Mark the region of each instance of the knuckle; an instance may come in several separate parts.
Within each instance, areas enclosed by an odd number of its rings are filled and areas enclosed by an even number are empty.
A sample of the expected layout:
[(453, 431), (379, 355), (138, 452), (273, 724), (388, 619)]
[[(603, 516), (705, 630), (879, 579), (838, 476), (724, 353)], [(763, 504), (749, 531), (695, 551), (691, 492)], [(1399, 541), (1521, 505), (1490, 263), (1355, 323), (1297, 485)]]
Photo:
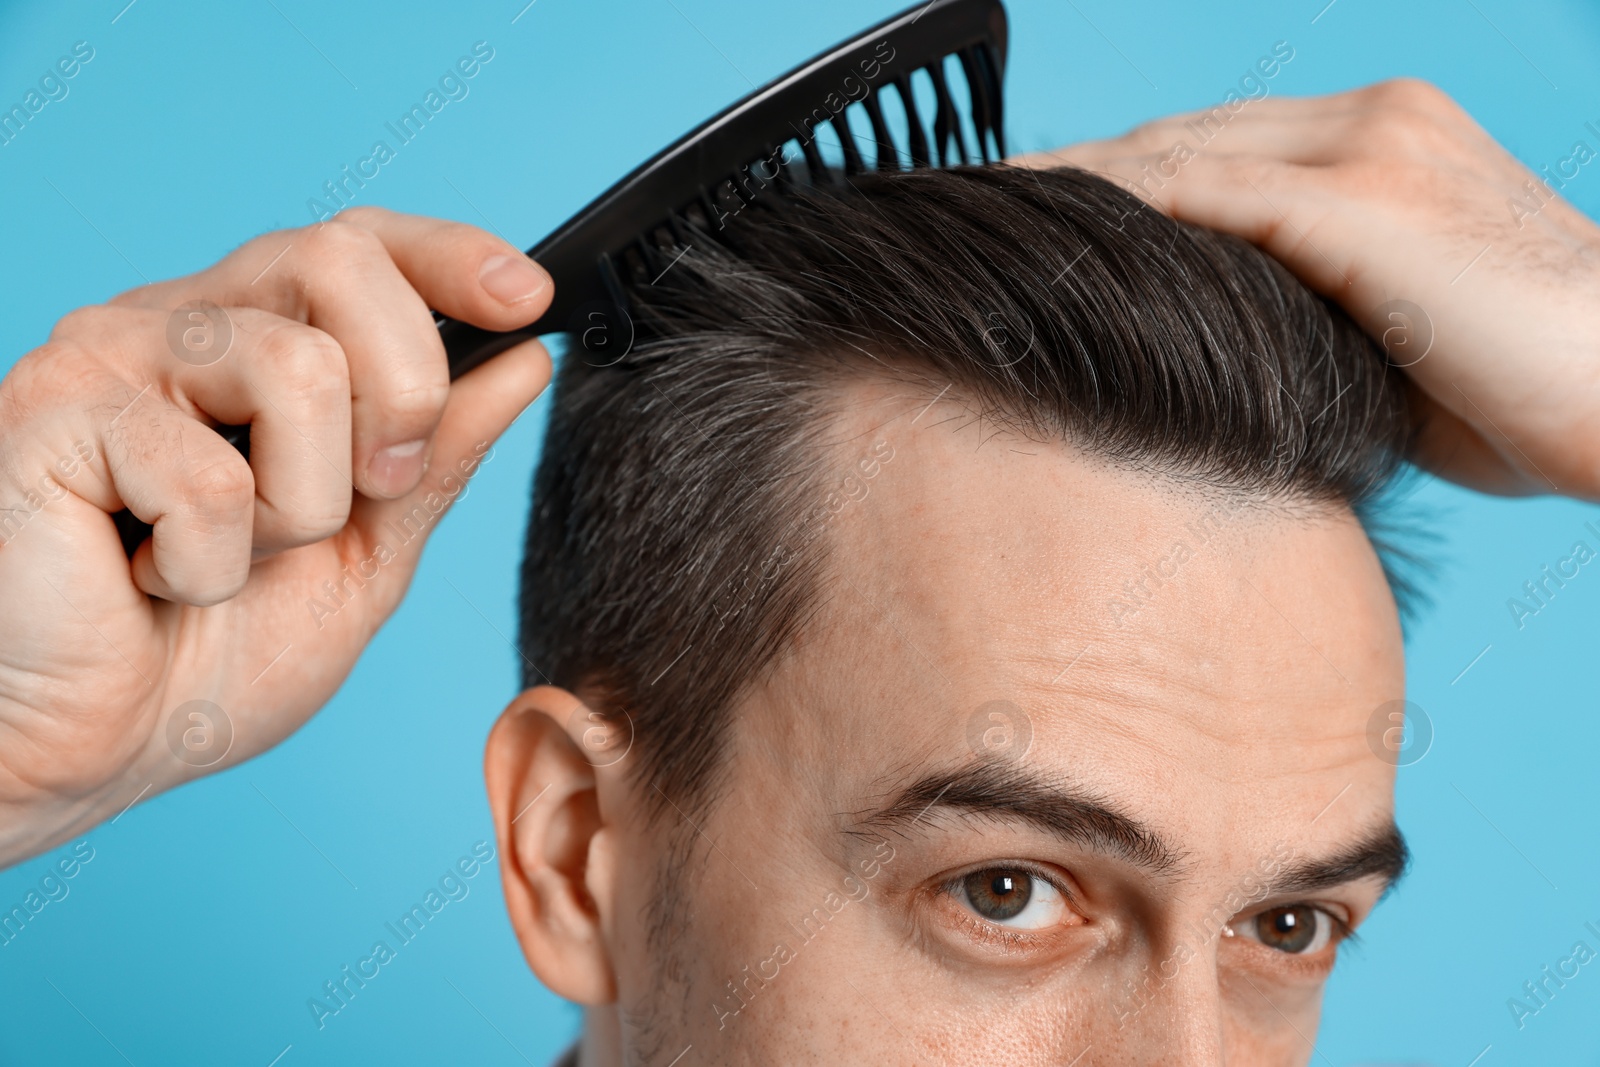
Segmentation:
[(244, 458), (219, 440), (219, 447), (228, 449), (229, 453), (192, 467), (185, 475), (186, 495), (192, 507), (201, 512), (209, 514), (230, 513), (240, 510), (253, 499), (255, 486), (253, 473)]
[(270, 381), (267, 391), (294, 410), (313, 409), (333, 401), (349, 403), (349, 369), (344, 349), (333, 337), (320, 329), (293, 322), (280, 322), (261, 338), (260, 360), (263, 365), (263, 377)]
[(78, 343), (64, 337), (53, 337), (21, 357), (6, 376), (7, 387), (4, 392), (14, 395), (18, 393), (35, 393), (53, 381), (78, 378), (91, 361), (86, 350)]
[(315, 261), (347, 264), (363, 262), (386, 254), (383, 244), (373, 232), (350, 221), (335, 219), (306, 229), (299, 241), (308, 257)]
[(1366, 117), (1361, 135), (1365, 153), (1400, 159), (1440, 159), (1459, 155), (1463, 125), (1459, 120), (1464, 114), (1449, 96), (1435, 86), (1419, 79), (1405, 78), (1382, 83), (1372, 88), (1372, 109)]
[(5, 414), (7, 422), (17, 422), (70, 405), (82, 405), (87, 399), (108, 395), (107, 373), (89, 350), (77, 341), (64, 338), (53, 338), (21, 357), (5, 377), (4, 388), (0, 388), (0, 408)]
[(382, 399), (380, 409), (386, 417), (411, 425), (434, 422), (439, 416), (449, 398), (450, 386), (448, 380), (444, 375), (424, 377), (419, 373), (401, 379), (393, 384)]
[(1428, 81), (1413, 77), (1401, 77), (1380, 82), (1372, 88), (1376, 102), (1387, 108), (1418, 111), (1426, 113), (1457, 109), (1455, 102), (1445, 91)]
[(109, 306), (121, 308), (135, 308), (151, 306), (155, 303), (162, 291), (162, 285), (158, 283), (148, 283), (119, 293), (114, 296), (107, 301)]
[(347, 208), (340, 212), (340, 218), (350, 224), (364, 228), (370, 225), (378, 224), (393, 213), (387, 209), (373, 205), (360, 205)]
[(1409, 158), (1412, 154), (1426, 151), (1426, 146), (1420, 142), (1429, 135), (1425, 124), (1415, 112), (1386, 112), (1363, 132), (1362, 156), (1394, 162)]
[(1165, 146), (1171, 141), (1174, 129), (1173, 121), (1165, 118), (1146, 121), (1140, 124), (1128, 133), (1126, 137), (1127, 143), (1137, 151), (1143, 152), (1152, 151)]
[(346, 492), (342, 497), (326, 501), (314, 509), (307, 507), (282, 515), (280, 539), (292, 548), (320, 542), (338, 533), (347, 524), (351, 506), (350, 496)]
[(320, 329), (291, 321), (281, 321), (263, 333), (258, 341), (259, 357), (274, 380), (296, 386), (327, 383), (332, 374), (342, 379), (348, 372), (343, 348), (332, 336)]
[(126, 307), (103, 305), (89, 305), (72, 310), (56, 322), (50, 338), (69, 338), (85, 343), (95, 343), (121, 334), (127, 330), (138, 313)]

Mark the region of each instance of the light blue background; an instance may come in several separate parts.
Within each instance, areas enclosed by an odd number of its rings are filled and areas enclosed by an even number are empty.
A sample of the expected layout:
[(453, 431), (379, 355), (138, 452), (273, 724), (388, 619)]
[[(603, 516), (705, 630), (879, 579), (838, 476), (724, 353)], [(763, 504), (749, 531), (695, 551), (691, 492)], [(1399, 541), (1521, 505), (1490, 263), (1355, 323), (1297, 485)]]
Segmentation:
[[(514, 573), (543, 405), (520, 420), (433, 541), (409, 598), (330, 706), (282, 748), (235, 770), (150, 801), (87, 835), (96, 857), (0, 956), (0, 1063), (103, 1064), (417, 1063), (543, 1064), (576, 1032), (578, 1013), (542, 990), (522, 963), (491, 867), (320, 1033), (305, 1003), (479, 839), (493, 839), (481, 788), (480, 751), (487, 729), (515, 686)], [(196, 270), (256, 233), (309, 221), (305, 203), (479, 39), (495, 47), (494, 61), (365, 189), (366, 201), (491, 226), (526, 247), (640, 160), (757, 83), (901, 7), (899, 0), (538, 0), (513, 22), (526, 1), (341, 5), (285, 0), (219, 4), (102, 0), (0, 7), (0, 103), (10, 106), (75, 41), (88, 39), (97, 55), (0, 156), (0, 367), (41, 341), (60, 314), (141, 282)], [(1600, 964), (1587, 967), (1519, 1033), (1505, 1002), (1600, 920), (1595, 641), (1600, 638), (1600, 569), (1589, 567), (1519, 633), (1505, 601), (1570, 547), (1600, 510), (1564, 501), (1501, 502), (1430, 484), (1420, 494), (1441, 534), (1439, 600), (1410, 643), (1411, 694), (1436, 724), (1434, 749), (1400, 776), (1400, 816), (1418, 855), (1415, 871), (1342, 964), (1330, 991), (1317, 1064), (1417, 1063), (1502, 1065), (1600, 1063)], [(1009, 124), (1013, 148), (1048, 147), (1217, 100), (1279, 39), (1297, 50), (1271, 91), (1316, 94), (1405, 73), (1438, 81), (1524, 162), (1555, 163), (1600, 115), (1600, 9), (1579, 0), (1359, 0), (1229, 3), (1012, 0)], [(0, 907), (19, 901), (53, 856), (0, 874)], [(1592, 216), (1600, 206), (1600, 168), (1588, 167), (1567, 191)]]

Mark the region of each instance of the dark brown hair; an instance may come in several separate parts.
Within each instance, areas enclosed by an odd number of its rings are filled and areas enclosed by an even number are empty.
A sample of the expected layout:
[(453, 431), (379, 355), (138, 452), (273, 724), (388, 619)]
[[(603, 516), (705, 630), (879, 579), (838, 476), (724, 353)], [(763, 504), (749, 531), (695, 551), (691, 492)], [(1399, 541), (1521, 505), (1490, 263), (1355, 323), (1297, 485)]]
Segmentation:
[(563, 356), (534, 493), (521, 582), (521, 643), (528, 685), (547, 680), (575, 691), (604, 715), (626, 710), (634, 728), (639, 788), (656, 809), (691, 812), (711, 799), (730, 706), (768, 667), (817, 607), (825, 541), (808, 520), (818, 495), (824, 431), (848, 381), (886, 372), (925, 385), (930, 399), (944, 387), (1032, 437), (1065, 439), (1097, 455), (1245, 494), (1364, 507), (1396, 476), (1412, 433), (1402, 374), (1344, 313), (1311, 292), (1251, 244), (1167, 218), (1110, 183), (1080, 170), (1033, 171), (999, 166), (858, 176), (844, 195), (767, 196), (731, 220), (720, 239), (702, 233), (666, 273), (630, 292), (643, 338), (620, 363), (597, 367), (578, 349)]

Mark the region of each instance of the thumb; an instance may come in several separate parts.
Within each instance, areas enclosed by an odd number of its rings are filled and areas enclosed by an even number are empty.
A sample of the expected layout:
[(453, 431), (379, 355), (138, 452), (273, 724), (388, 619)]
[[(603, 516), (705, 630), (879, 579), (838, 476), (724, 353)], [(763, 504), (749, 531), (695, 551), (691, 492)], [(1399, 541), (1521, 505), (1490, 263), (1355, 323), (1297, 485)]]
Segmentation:
[(548, 352), (538, 340), (528, 340), (496, 356), (459, 378), (453, 385), (434, 442), (428, 468), (418, 486), (407, 496), (392, 500), (357, 498), (346, 530), (358, 541), (390, 555), (390, 560), (379, 559), (391, 580), (383, 582), (378, 605), (379, 619), (385, 618), (398, 602), (419, 560), (422, 546), (455, 501), (460, 498), (491, 445), (542, 392), (551, 378), (552, 366)]

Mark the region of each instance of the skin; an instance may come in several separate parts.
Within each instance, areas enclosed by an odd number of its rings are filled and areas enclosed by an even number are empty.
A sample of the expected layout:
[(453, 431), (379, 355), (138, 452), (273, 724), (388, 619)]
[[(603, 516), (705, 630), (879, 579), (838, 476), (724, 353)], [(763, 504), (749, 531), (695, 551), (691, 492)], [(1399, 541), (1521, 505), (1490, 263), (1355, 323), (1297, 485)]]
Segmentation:
[[(1393, 767), (1370, 749), (1366, 728), (1375, 708), (1405, 692), (1396, 610), (1369, 542), (1348, 511), (1249, 504), (1099, 464), (1060, 445), (1009, 438), (956, 405), (884, 386), (863, 386), (840, 401), (848, 416), (832, 460), (844, 471), (877, 440), (893, 446), (894, 458), (830, 528), (829, 610), (773, 674), (735, 706), (726, 787), (682, 860), (642, 814), (624, 759), (585, 759), (581, 726), (566, 731), (577, 697), (546, 686), (523, 696), (491, 739), (487, 764), (513, 920), (533, 968), (557, 993), (622, 1009), (593, 1015), (587, 1063), (668, 1062), (688, 1045), (695, 1063), (1067, 1063), (1090, 1047), (1093, 1063), (1305, 1064), (1339, 937), (1312, 953), (1290, 954), (1249, 939), (1253, 915), (1279, 905), (1310, 904), (1354, 927), (1374, 908), (1393, 869), (1297, 888), (1294, 875), (1352, 854), (1391, 825)], [(1076, 903), (1030, 905), (1028, 931), (994, 922), (945, 889), (952, 878), (986, 868), (1028, 869), (1060, 880)], [(1102, 801), (1164, 842), (1164, 865), (996, 809), (1038, 791), (1037, 814), (1066, 811), (1061, 791)], [(681, 869), (689, 902), (668, 961), (645, 950), (659, 869)], [(1181, 543), (1195, 549), (1133, 617), (1106, 610), (1125, 582)], [(973, 750), (967, 727), (995, 699), (1023, 709), (1033, 741)], [(756, 972), (742, 999), (727, 989)], [(820, 905), (825, 918), (793, 926)]]
[[(258, 237), (198, 274), (131, 290), (105, 305), (74, 310), (0, 382), (0, 500), (14, 520), (0, 534), (0, 773), (0, 865), (40, 852), (150, 796), (263, 751), (293, 732), (331, 697), (406, 589), (426, 538), (376, 551), (387, 524), (460, 497), (462, 473), (548, 383), (550, 359), (531, 341), (452, 384), (429, 306), (483, 327), (509, 329), (536, 319), (554, 292), (547, 275), (504, 241), (472, 227), (361, 207), (327, 224)], [(167, 340), (172, 311), (196, 298), (222, 306), (235, 331), (226, 354), (204, 366), (179, 358)], [(362, 564), (371, 576), (331, 619), (309, 612), (306, 602)], [(129, 565), (108, 515), (126, 507), (155, 527)], [(210, 427), (252, 422), (250, 463)], [(200, 742), (189, 760), (179, 759), (167, 733), (176, 715), (178, 738)], [(179, 710), (195, 699), (213, 704), (204, 723)], [(513, 276), (483, 273), (510, 262)]]
[[(1259, 899), (1234, 916), (1235, 937), (1196, 938), (1169, 980), (1140, 985), (1282, 840), (1294, 851), (1274, 883), (1381, 830), (1389, 811), (1388, 765), (1366, 747), (1365, 716), (1401, 691), (1398, 633), (1368, 548), (1347, 515), (1244, 510), (1116, 633), (1094, 635), (1097, 604), (1170, 549), (1174, 529), (1215, 502), (1059, 451), (999, 457), (948, 424), (924, 430), (893, 394), (866, 390), (850, 402), (877, 414), (902, 455), (832, 531), (840, 594), (820, 627), (745, 701), (722, 803), (693, 834), (680, 888), (689, 911), (667, 958), (651, 955), (641, 924), (663, 848), (626, 788), (626, 760), (595, 767), (575, 696), (543, 687), (516, 696), (492, 735), (485, 766), (503, 849), (507, 905), (531, 965), (554, 991), (589, 1006), (585, 1063), (670, 1062), (687, 1043), (710, 1062), (965, 1062), (977, 1048), (1027, 1063), (1114, 1062), (1305, 1062), (1321, 981), (1248, 938), (1250, 910), (1305, 899), (1359, 920), (1381, 893), (1380, 875)], [(364, 207), (323, 226), (257, 237), (209, 269), (71, 313), (0, 382), (0, 504), (28, 520), (1, 544), (0, 865), (29, 857), (160, 791), (240, 762), (292, 733), (329, 698), (405, 591), (422, 539), (405, 546), (333, 618), (313, 618), (304, 601), (370, 555), (384, 523), (452, 494), (443, 479), (507, 426), (548, 381), (549, 361), (537, 343), (518, 346), (450, 386), (428, 307), (493, 330), (531, 323), (549, 302), (550, 280), (492, 234)], [(1405, 79), (1330, 97), (1252, 101), (1169, 179), (1149, 180), (1193, 115), (1021, 163), (1084, 165), (1140, 188), (1154, 209), (1253, 240), (1392, 344), (1391, 298), (1421, 306), (1432, 343), (1403, 328), (1398, 351), (1430, 417), (1419, 458), (1444, 476), (1487, 491), (1600, 497), (1600, 229), (1549, 193), (1437, 89)], [(972, 711), (1000, 698), (1027, 710), (1034, 740), (1017, 767), (1091, 792), (1160, 835), (1185, 862), (1157, 873), (993, 815), (1024, 789), (1016, 780), (962, 810), (849, 826), (920, 778), (980, 763), (965, 740)], [(974, 921), (934, 888), (973, 866), (1027, 860), (1062, 878), (1080, 910), (1042, 944), (977, 947)], [(783, 924), (876, 857), (879, 872), (722, 1029), (710, 997), (770, 956)], [(170, 314), (197, 297), (222, 305), (238, 329), (227, 356), (203, 368), (177, 358), (166, 339)], [(203, 767), (180, 759), (167, 738), (173, 713), (194, 698), (222, 707), (235, 733), (224, 755)], [(107, 515), (126, 505), (157, 528), (129, 566)], [(211, 428), (253, 422), (248, 466)], [(1130, 977), (1143, 992), (1132, 1015), (1112, 990)]]

